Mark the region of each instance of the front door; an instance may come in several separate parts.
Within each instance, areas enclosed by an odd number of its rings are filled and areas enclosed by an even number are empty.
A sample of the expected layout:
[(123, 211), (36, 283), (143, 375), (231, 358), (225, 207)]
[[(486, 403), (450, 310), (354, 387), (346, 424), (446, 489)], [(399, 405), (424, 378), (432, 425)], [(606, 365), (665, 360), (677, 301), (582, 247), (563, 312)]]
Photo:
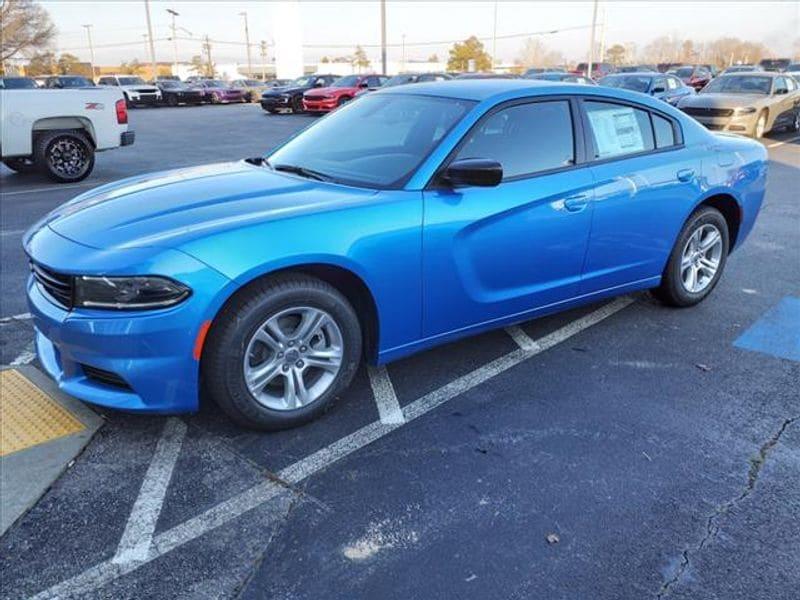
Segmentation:
[(498, 161), (503, 167), (503, 181), (496, 187), (438, 187), (424, 192), (423, 271), (423, 335), (428, 337), (450, 333), (517, 315), (570, 298), (577, 294), (591, 223), (593, 177), (590, 170), (577, 164), (573, 117), (577, 105), (566, 99), (519, 102), (496, 109), (480, 121), (467, 135), (452, 159), (485, 158)]

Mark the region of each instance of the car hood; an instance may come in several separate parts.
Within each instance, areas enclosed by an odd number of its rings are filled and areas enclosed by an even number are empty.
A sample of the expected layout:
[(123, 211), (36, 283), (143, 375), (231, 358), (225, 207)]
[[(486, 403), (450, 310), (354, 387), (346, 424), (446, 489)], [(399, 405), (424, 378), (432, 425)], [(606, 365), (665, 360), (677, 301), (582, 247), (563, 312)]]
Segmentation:
[(127, 90), (142, 90), (157, 91), (160, 89), (154, 86), (147, 84), (140, 84), (138, 85), (135, 84), (131, 85), (122, 85), (118, 87)]
[(732, 108), (758, 105), (763, 103), (768, 97), (763, 95), (755, 94), (735, 94), (713, 93), (703, 93), (687, 97), (681, 104), (681, 107), (718, 108)]
[(359, 88), (332, 87), (324, 87), (322, 88), (314, 88), (307, 90), (306, 94), (320, 95), (327, 94), (336, 95), (347, 92), (352, 92)]
[[(268, 88), (264, 90), (263, 95), (278, 95), (286, 93), (295, 93), (308, 91), (308, 90), (313, 88), (302, 86), (288, 86), (284, 87), (276, 87)], [(315, 88), (318, 89), (323, 89), (321, 88)]]
[(265, 221), (293, 217), (308, 213), (328, 210), (370, 199), (376, 192), (299, 178), (295, 176), (273, 172), (269, 168), (238, 161), (161, 172), (124, 180), (97, 188), (81, 195), (50, 213), (25, 235), (25, 240), (43, 226), (48, 226), (62, 236), (87, 246), (102, 249), (157, 247), (174, 248), (185, 242), (215, 233), (257, 224)]

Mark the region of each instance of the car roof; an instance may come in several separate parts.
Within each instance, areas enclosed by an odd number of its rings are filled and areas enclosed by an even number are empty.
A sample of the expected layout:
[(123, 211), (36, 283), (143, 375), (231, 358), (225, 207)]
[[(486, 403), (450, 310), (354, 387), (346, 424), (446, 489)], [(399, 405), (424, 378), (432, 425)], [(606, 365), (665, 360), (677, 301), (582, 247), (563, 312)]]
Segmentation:
[(588, 86), (581, 84), (556, 81), (528, 79), (486, 79), (462, 80), (455, 79), (447, 81), (417, 83), (412, 86), (395, 86), (377, 90), (374, 94), (404, 94), (423, 95), (456, 99), (498, 103), (519, 98), (553, 95), (595, 95), (626, 100), (654, 108), (663, 109), (664, 102), (639, 93), (623, 89), (600, 86)]
[(664, 76), (668, 74), (664, 73), (660, 73), (651, 71), (632, 71), (634, 72), (629, 72), (613, 73), (606, 76), (610, 78), (619, 77), (642, 76), (649, 77)]
[(738, 72), (724, 73), (719, 77), (753, 76), (775, 78), (785, 75), (781, 72), (769, 71), (752, 71), (750, 72)]

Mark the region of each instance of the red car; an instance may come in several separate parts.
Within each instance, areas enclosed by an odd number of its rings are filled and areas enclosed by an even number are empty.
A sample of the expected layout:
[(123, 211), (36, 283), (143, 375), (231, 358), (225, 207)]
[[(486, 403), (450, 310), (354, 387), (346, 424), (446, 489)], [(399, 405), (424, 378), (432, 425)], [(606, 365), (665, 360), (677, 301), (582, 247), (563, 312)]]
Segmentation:
[(384, 75), (350, 75), (339, 78), (328, 87), (322, 88), (314, 88), (304, 93), (303, 98), (303, 107), (306, 112), (317, 113), (330, 112), (354, 98), (357, 92), (366, 89), (375, 89), (383, 85), (387, 78)]
[(710, 82), (713, 77), (712, 72), (705, 66), (699, 65), (697, 66), (684, 66), (668, 71), (682, 80), (686, 85), (693, 87), (697, 92)]

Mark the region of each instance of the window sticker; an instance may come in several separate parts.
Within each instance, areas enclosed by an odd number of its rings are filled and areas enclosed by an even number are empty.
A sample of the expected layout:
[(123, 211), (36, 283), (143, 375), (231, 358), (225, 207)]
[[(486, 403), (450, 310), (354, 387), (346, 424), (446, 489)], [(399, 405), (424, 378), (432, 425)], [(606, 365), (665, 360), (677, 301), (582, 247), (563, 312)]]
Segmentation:
[(587, 113), (593, 130), (597, 148), (597, 159), (622, 154), (636, 153), (645, 150), (645, 146), (643, 136), (633, 108), (621, 106), (615, 106), (598, 110), (593, 109)]

